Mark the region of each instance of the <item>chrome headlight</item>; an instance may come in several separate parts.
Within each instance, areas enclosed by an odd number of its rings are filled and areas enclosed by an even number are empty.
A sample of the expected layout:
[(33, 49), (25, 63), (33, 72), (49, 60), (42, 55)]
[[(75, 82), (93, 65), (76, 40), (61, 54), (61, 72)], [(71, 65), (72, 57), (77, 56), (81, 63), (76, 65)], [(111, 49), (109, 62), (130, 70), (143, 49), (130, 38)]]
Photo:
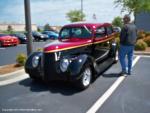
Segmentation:
[(62, 59), (60, 62), (60, 68), (62, 72), (65, 72), (67, 69), (69, 65), (69, 60), (67, 59)]
[(38, 65), (39, 63), (39, 56), (34, 56), (32, 59), (32, 65), (35, 69)]

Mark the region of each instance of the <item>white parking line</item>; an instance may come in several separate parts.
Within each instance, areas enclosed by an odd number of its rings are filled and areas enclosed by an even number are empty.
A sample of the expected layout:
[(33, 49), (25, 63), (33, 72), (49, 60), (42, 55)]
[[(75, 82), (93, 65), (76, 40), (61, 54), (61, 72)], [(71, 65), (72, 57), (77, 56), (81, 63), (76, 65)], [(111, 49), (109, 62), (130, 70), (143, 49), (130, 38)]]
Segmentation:
[[(119, 77), (107, 91), (97, 100), (94, 104), (86, 113), (96, 113), (98, 109), (100, 109), (104, 103), (112, 94), (123, 81), (123, 79), (124, 81), (126, 77), (122, 76), (120, 77)], [(140, 58), (140, 56), (138, 56), (134, 59), (132, 67), (135, 66), (135, 65), (138, 61)]]
[(5, 48), (0, 48), (0, 50), (3, 50), (7, 48)]

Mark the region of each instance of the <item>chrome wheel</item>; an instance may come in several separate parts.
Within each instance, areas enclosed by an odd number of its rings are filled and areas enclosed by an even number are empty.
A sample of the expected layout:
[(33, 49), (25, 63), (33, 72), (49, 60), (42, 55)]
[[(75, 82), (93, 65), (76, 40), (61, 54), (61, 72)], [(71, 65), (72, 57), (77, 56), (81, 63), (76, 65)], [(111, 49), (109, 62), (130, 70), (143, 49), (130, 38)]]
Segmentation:
[(82, 74), (83, 74), (82, 77), (83, 75), (82, 80), (83, 86), (86, 87), (89, 85), (90, 85), (91, 81), (91, 79), (92, 73), (90, 68), (86, 68)]

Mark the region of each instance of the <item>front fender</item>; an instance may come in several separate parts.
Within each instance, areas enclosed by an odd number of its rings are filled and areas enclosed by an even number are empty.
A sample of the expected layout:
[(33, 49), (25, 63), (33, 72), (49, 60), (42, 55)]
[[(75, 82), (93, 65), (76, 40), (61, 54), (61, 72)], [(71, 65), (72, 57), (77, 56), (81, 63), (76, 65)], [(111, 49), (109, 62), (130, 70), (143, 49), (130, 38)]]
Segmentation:
[(79, 77), (79, 76), (84, 65), (84, 64), (88, 63), (92, 63), (87, 59), (89, 59), (88, 55), (84, 54), (85, 55), (80, 55), (74, 58), (73, 57), (73, 61), (72, 59), (71, 62), (68, 68), (68, 70), (71, 76), (74, 77)]
[[(35, 52), (31, 54), (28, 58), (25, 64), (25, 69), (26, 73), (30, 73), (29, 74), (33, 72), (38, 71), (38, 72), (41, 71), (42, 65), (41, 66), (42, 62), (41, 63), (42, 56), (42, 52)], [(37, 67), (35, 69), (32, 65), (32, 60), (34, 56), (39, 56), (39, 63)]]

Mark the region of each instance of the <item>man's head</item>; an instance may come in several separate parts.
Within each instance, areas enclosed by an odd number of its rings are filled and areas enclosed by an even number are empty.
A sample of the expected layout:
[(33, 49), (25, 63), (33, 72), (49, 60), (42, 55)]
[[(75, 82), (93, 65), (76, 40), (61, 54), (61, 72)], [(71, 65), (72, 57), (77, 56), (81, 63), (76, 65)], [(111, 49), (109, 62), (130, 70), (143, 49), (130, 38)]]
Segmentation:
[(130, 20), (130, 16), (126, 14), (126, 16), (125, 14), (123, 18), (124, 24), (125, 24), (129, 23), (131, 19)]

